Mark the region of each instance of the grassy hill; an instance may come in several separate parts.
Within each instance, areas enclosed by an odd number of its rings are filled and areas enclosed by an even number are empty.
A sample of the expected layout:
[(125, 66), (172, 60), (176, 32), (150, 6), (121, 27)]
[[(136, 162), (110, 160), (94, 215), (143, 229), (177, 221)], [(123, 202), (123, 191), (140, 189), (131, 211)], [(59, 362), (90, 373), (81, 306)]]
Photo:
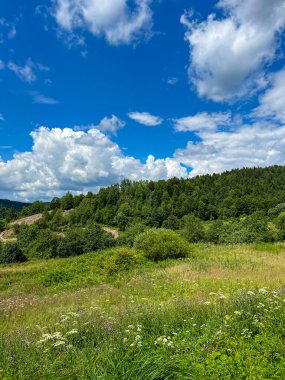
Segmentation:
[(4, 222), (9, 234), (0, 245), (0, 379), (11, 380), (69, 379), (110, 380), (193, 380), (215, 379), (260, 380), (285, 378), (285, 242), (285, 167), (273, 167), (264, 169), (244, 169), (218, 175), (200, 177), (188, 180), (178, 179), (154, 182), (124, 182), (102, 190), (97, 194), (74, 196), (68, 193), (61, 199), (56, 198), (48, 205), (38, 201), (23, 209), (20, 215), (26, 218), (14, 223)]
[(284, 379), (285, 375), (285, 350), (284, 328), (285, 306), (284, 300), (285, 248), (283, 244), (226, 247), (195, 245), (189, 258), (155, 263), (146, 262), (129, 270), (108, 274), (104, 262), (110, 251), (103, 252), (99, 255), (92, 253), (78, 257), (5, 266), (0, 268), (0, 377), (4, 379), (122, 379), (126, 380), (193, 379)]

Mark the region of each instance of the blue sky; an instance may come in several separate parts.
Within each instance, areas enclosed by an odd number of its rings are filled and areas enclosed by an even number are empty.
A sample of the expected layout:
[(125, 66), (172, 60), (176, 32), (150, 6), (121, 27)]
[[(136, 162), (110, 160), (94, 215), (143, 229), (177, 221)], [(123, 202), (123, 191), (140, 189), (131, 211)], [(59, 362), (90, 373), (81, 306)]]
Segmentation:
[(285, 102), (283, 92), (285, 85), (284, 52), (285, 0), (231, 0), (209, 1), (185, 0), (69, 0), (52, 0), (22, 2), (12, 0), (0, 5), (0, 197), (25, 200), (46, 199), (70, 190), (74, 192), (96, 191), (100, 188), (127, 177), (134, 180), (167, 178), (219, 172), (237, 167), (284, 164), (285, 152)]

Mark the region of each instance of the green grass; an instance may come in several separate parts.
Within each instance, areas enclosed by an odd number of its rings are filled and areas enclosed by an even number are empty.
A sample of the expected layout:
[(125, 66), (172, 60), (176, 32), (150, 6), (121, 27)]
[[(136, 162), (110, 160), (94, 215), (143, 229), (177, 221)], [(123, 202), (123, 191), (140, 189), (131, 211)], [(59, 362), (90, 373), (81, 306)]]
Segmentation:
[(196, 244), (191, 257), (181, 260), (164, 261), (156, 264), (146, 262), (130, 271), (111, 276), (105, 273), (102, 260), (105, 254), (89, 254), (74, 258), (31, 262), (0, 267), (0, 379), (52, 379), (136, 380), (225, 379), (285, 379), (285, 331), (284, 327), (285, 311), (285, 250), (282, 244), (232, 246), (232, 247)]

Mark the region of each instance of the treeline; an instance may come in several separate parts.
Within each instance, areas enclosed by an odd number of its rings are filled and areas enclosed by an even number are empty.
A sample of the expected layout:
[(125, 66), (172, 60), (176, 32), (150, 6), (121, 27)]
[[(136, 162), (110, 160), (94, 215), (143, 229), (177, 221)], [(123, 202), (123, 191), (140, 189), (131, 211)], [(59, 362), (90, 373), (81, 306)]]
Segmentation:
[[(85, 196), (81, 195), (74, 197), (69, 193), (61, 199), (54, 198), (48, 208), (52, 210), (59, 208), (66, 210), (76, 208), (74, 215), (76, 221), (84, 223), (86, 219), (92, 218), (95, 222), (124, 227), (136, 220), (144, 220), (148, 226), (160, 227), (174, 217), (180, 219), (185, 215), (192, 214), (203, 221), (218, 220), (226, 220), (252, 214), (257, 211), (270, 215), (275, 212), (276, 206), (285, 203), (285, 166), (273, 166), (266, 168), (258, 168), (238, 169), (219, 174), (200, 176), (190, 179), (181, 179), (175, 178), (165, 181), (145, 181), (133, 182), (125, 180), (118, 184), (103, 188), (96, 194), (89, 193)], [(36, 202), (22, 210), (22, 215), (31, 215), (45, 210), (48, 206), (42, 202)]]
[[(55, 198), (48, 204), (38, 201), (26, 207), (21, 211), (20, 216), (26, 216), (43, 213), (43, 218), (31, 226), (15, 226), (15, 236), (17, 240), (17, 246), (27, 258), (39, 258), (66, 257), (104, 249), (115, 245), (132, 247), (139, 235), (150, 229), (160, 229), (173, 230), (188, 243), (203, 242), (218, 244), (229, 244), (282, 241), (285, 239), (285, 167), (274, 166), (267, 168), (258, 168), (235, 170), (221, 174), (208, 175), (189, 179), (179, 179), (175, 178), (165, 181), (145, 181), (133, 182), (125, 180), (120, 184), (101, 189), (97, 194), (73, 195), (69, 192), (61, 199)], [(121, 231), (119, 237), (116, 241), (102, 229), (102, 225), (113, 226)]]

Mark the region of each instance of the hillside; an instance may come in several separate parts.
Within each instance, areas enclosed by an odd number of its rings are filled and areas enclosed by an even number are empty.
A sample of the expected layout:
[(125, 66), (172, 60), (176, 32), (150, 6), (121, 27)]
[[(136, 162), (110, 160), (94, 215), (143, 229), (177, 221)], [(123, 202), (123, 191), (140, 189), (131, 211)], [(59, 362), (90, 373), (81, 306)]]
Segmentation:
[(0, 378), (9, 380), (20, 379), (160, 380), (221, 379), (285, 379), (284, 285), (285, 271), (285, 167), (273, 167), (264, 169), (242, 169), (218, 175), (153, 182), (124, 182), (100, 190), (98, 194), (77, 195), (67, 194), (61, 199), (54, 198), (49, 205), (39, 201), (25, 207), (13, 221), (4, 221), (0, 240)]
[(136, 219), (142, 220), (151, 226), (159, 226), (173, 224), (173, 218), (179, 219), (188, 214), (192, 214), (204, 221), (218, 219), (228, 219), (252, 214), (257, 211), (267, 214), (278, 205), (285, 203), (285, 166), (274, 166), (266, 168), (256, 168), (235, 170), (219, 174), (209, 175), (188, 179), (181, 179), (175, 178), (165, 181), (147, 181), (133, 182), (125, 180), (120, 184), (101, 189), (97, 195), (88, 194), (84, 199), (76, 197), (72, 199), (64, 197), (63, 204), (70, 203), (69, 207), (77, 207), (78, 217), (82, 216), (82, 218), (91, 217), (99, 223), (118, 225), (124, 226)]
[(122, 380), (207, 379), (285, 379), (284, 338), (284, 320), (285, 316), (284, 297), (285, 256), (284, 245), (265, 245), (226, 247), (200, 245), (194, 247), (191, 256), (183, 261), (179, 260), (157, 263), (142, 262), (126, 271), (123, 267), (115, 272), (110, 272), (108, 263), (115, 251), (105, 251), (100, 254), (92, 253), (78, 257), (45, 261), (37, 261), (0, 268), (0, 378), (2, 373), (4, 379), (81, 379)]
[(25, 207), (29, 205), (29, 203), (25, 203), (21, 202), (13, 201), (5, 199), (0, 199), (0, 209), (3, 208), (7, 209), (12, 208), (17, 211), (20, 211)]

